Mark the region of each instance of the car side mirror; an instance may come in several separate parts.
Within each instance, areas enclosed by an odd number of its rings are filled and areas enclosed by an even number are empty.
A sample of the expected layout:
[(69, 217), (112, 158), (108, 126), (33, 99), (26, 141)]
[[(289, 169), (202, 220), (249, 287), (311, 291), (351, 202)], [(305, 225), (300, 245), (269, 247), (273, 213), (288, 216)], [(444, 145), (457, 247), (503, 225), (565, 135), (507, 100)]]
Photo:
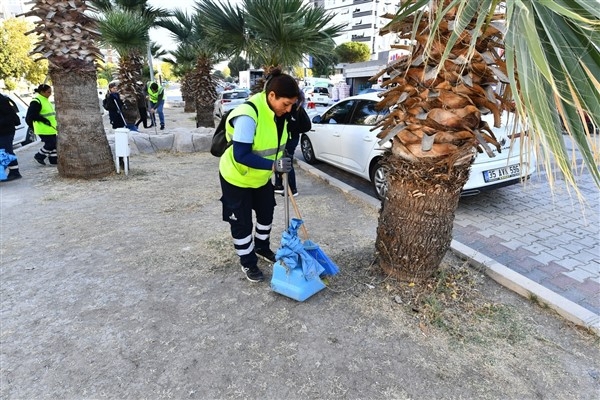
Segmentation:
[(312, 123), (321, 123), (321, 119), (322, 120), (320, 115), (318, 115), (314, 117), (313, 116)]

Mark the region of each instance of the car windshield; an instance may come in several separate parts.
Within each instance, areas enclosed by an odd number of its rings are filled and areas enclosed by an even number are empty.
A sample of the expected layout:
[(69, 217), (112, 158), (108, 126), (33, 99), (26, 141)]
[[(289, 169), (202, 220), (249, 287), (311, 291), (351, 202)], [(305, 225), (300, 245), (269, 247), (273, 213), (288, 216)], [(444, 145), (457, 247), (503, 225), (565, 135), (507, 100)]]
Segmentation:
[(249, 96), (249, 92), (247, 91), (234, 91), (236, 92), (223, 93), (223, 99), (230, 99), (228, 100), (235, 99), (243, 99)]

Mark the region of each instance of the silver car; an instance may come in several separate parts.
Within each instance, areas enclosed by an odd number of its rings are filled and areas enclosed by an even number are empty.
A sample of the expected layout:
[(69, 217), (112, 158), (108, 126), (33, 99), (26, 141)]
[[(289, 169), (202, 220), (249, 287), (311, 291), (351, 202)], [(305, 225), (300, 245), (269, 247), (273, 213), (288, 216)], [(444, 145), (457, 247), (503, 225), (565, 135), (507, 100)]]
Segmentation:
[(225, 90), (220, 93), (214, 105), (214, 116), (218, 118), (222, 117), (226, 112), (245, 102), (250, 96), (250, 91), (247, 89), (236, 89), (232, 90)]

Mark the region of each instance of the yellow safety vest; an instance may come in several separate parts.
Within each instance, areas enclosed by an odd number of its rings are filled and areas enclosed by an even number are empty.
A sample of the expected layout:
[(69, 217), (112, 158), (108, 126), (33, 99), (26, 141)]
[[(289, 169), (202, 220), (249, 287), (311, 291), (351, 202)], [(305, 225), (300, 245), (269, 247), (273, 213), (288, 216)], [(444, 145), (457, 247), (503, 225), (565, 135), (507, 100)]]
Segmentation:
[(154, 103), (155, 105), (158, 101), (158, 96), (164, 92), (164, 88), (163, 87), (159, 85), (158, 90), (155, 92), (152, 91), (150, 87), (150, 86), (152, 82), (148, 82), (148, 85), (147, 83), (149, 98), (150, 102)]
[[(234, 128), (229, 124), (232, 119), (240, 115), (247, 115), (254, 119), (257, 125), (252, 146), (253, 153), (267, 159), (274, 160), (280, 157), (284, 154), (285, 145), (287, 141), (287, 119), (284, 123), (281, 139), (279, 143), (274, 113), (268, 105), (265, 91), (252, 96), (249, 100), (257, 107), (259, 117), (249, 104), (238, 105), (229, 115), (226, 124), (226, 133), (228, 140), (232, 140)], [(258, 188), (264, 186), (272, 175), (272, 171), (252, 168), (237, 162), (233, 154), (233, 146), (229, 146), (220, 159), (219, 170), (224, 179), (231, 184), (243, 188)]]
[(34, 121), (33, 124), (35, 134), (40, 135), (56, 135), (57, 131), (56, 127), (57, 125), (56, 114), (54, 108), (49, 100), (44, 96), (39, 94), (31, 101), (38, 101), (41, 105), (40, 116), (44, 117), (49, 120), (52, 126), (49, 126), (42, 122), (38, 121)]

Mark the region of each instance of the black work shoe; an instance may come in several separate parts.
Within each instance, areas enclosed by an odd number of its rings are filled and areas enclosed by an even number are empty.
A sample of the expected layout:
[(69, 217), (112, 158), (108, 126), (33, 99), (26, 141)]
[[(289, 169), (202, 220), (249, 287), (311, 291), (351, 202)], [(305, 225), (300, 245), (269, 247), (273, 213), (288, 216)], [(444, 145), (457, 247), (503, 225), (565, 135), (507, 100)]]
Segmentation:
[(249, 281), (254, 282), (261, 282), (264, 280), (264, 276), (261, 270), (256, 266), (250, 267), (250, 268), (242, 266), (241, 268), (242, 270), (246, 275), (246, 277)]
[(39, 153), (37, 153), (34, 155), (34, 159), (39, 163), (42, 165), (46, 165), (45, 160), (46, 157), (43, 155)]
[(165, 128), (165, 126), (166, 125), (162, 124), (161, 123), (160, 130), (164, 130)]
[(257, 249), (259, 248), (255, 249), (255, 253), (263, 258), (267, 261), (274, 263), (276, 262), (275, 254), (268, 248), (264, 249)]
[(274, 188), (274, 192), (278, 194), (282, 194), (283, 196), (284, 190), (283, 186), (279, 185), (275, 185)]
[(16, 180), (22, 178), (22, 176), (19, 172), (13, 173), (11, 170), (5, 180), (5, 181), (9, 181)]

